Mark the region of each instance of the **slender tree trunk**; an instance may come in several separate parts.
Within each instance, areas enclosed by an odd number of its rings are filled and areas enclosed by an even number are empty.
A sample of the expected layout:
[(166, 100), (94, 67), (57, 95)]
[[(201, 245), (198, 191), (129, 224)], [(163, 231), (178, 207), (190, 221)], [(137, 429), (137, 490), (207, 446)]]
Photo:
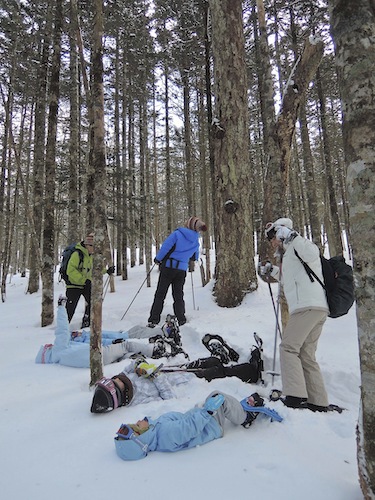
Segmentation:
[(108, 240), (106, 206), (107, 194), (105, 144), (104, 111), (103, 70), (103, 48), (102, 44), (103, 30), (103, 0), (94, 0), (94, 19), (92, 43), (92, 99), (94, 120), (93, 125), (93, 152), (92, 156), (95, 181), (94, 186), (94, 203), (93, 210), (94, 216), (95, 250), (93, 272), (91, 303), (91, 313), (90, 360), (91, 377), (90, 386), (103, 376), (102, 357), (102, 315), (103, 293), (103, 277), (102, 273), (105, 262), (105, 257)]
[(61, 42), (63, 14), (62, 0), (56, 0), (53, 51), (51, 71), (49, 111), (48, 122), (48, 133), (46, 150), (44, 204), (45, 208), (43, 234), (42, 279), (43, 288), (42, 297), (42, 304), (41, 325), (46, 326), (52, 324), (54, 317), (54, 288), (53, 283), (54, 275), (55, 249), (54, 245), (55, 239), (55, 195), (56, 173), (56, 153), (57, 123), (59, 103), (60, 88)]
[(375, 63), (375, 10), (373, 2), (366, 0), (330, 0), (331, 18), (331, 28), (336, 48), (336, 60), (340, 75), (339, 79), (343, 105), (344, 129), (344, 142), (346, 146), (347, 176), (350, 213), (351, 240), (353, 251), (356, 282), (356, 299), (362, 382), (361, 387), (361, 409), (358, 427), (358, 463), (361, 487), (366, 500), (375, 499), (375, 333), (374, 329), (375, 317), (374, 310), (375, 288), (374, 270), (375, 226), (374, 188), (375, 170), (375, 74), (373, 70)]
[(69, 189), (68, 212), (68, 226), (67, 243), (69, 244), (79, 240), (81, 227), (77, 222), (79, 220), (78, 213), (79, 198), (78, 187), (78, 179), (80, 158), (79, 157), (79, 80), (77, 42), (77, 35), (78, 29), (77, 22), (77, 15), (74, 10), (75, 2), (70, 2), (70, 28), (69, 32), (70, 40), (70, 80), (69, 84), (70, 102), (70, 120), (69, 159)]

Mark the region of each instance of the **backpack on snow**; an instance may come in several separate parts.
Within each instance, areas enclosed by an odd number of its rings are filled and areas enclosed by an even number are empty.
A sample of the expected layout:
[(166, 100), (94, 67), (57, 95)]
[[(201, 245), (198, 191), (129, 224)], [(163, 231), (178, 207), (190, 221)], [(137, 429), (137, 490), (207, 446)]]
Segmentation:
[(344, 257), (340, 255), (327, 259), (321, 255), (320, 257), (322, 266), (322, 271), (324, 283), (317, 276), (303, 259), (299, 256), (298, 252), (294, 250), (295, 254), (304, 267), (312, 283), (316, 279), (325, 290), (329, 309), (329, 317), (336, 318), (346, 315), (353, 304), (355, 299), (354, 294), (354, 283), (352, 267), (346, 263)]
[(63, 250), (62, 254), (62, 258), (59, 271), (60, 276), (59, 281), (63, 280), (67, 284), (69, 283), (69, 279), (67, 273), (67, 268), (69, 260), (72, 254), (77, 251), (79, 255), (79, 268), (82, 269), (83, 265), (84, 256), (81, 250), (76, 248), (77, 243), (72, 243)]

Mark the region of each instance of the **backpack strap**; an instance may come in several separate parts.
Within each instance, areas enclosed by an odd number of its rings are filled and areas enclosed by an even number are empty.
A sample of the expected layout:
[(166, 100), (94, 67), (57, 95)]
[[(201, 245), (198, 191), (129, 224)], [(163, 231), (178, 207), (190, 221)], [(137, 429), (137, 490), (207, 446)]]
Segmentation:
[(311, 282), (314, 282), (314, 278), (318, 281), (325, 291), (326, 289), (326, 288), (324, 284), (320, 279), (310, 267), (299, 255), (296, 249), (294, 249), (294, 252), (296, 256), (300, 261), (304, 268)]

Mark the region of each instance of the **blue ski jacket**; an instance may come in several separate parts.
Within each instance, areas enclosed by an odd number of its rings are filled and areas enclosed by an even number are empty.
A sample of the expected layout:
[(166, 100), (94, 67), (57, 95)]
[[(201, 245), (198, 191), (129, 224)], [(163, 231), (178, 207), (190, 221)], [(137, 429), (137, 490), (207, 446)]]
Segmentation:
[[(185, 227), (180, 227), (170, 234), (163, 243), (155, 258), (156, 261), (162, 262), (168, 268), (172, 268), (185, 271), (188, 269), (189, 259), (198, 260), (199, 256), (199, 233)], [(165, 258), (172, 249), (174, 249), (164, 263), (163, 261)]]
[(115, 445), (118, 456), (124, 460), (136, 460), (145, 457), (149, 451), (173, 452), (198, 446), (219, 438), (223, 437), (223, 431), (216, 419), (203, 408), (194, 408), (185, 413), (173, 412), (165, 413), (155, 420), (148, 418), (150, 428), (144, 433), (137, 437), (138, 443), (131, 439), (127, 440), (120, 440), (115, 437)]

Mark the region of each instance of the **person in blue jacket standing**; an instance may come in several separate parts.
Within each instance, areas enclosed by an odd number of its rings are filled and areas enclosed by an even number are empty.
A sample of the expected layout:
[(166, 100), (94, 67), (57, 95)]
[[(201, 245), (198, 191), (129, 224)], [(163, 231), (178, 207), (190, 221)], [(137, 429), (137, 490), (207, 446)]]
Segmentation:
[(115, 447), (118, 456), (124, 460), (135, 460), (143, 458), (151, 451), (173, 452), (198, 446), (219, 438), (223, 437), (225, 420), (227, 419), (234, 424), (249, 427), (260, 412), (270, 416), (274, 420), (281, 422), (282, 418), (275, 410), (265, 407), (263, 399), (256, 392), (240, 402), (230, 395), (216, 391), (210, 394), (201, 408), (196, 407), (185, 413), (173, 412), (165, 413), (155, 420), (147, 417), (134, 424), (122, 424), (115, 437)]
[(198, 260), (199, 254), (199, 232), (208, 230), (206, 224), (197, 217), (190, 217), (187, 221), (184, 227), (179, 227), (167, 237), (156, 256), (154, 262), (159, 265), (160, 273), (158, 283), (150, 313), (147, 326), (153, 328), (160, 322), (160, 318), (164, 305), (165, 298), (170, 285), (172, 285), (173, 307), (174, 312), (180, 326), (186, 323), (184, 295), (183, 289), (190, 261)]

